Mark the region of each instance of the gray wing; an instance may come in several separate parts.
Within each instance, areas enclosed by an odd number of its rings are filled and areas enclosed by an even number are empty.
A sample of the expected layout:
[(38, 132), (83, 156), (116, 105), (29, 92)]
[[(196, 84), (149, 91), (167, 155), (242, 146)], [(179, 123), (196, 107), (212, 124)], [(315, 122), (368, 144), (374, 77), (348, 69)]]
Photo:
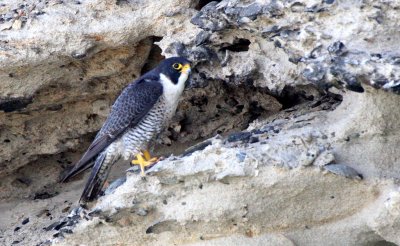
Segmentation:
[(113, 105), (109, 116), (93, 142), (85, 153), (70, 172), (62, 179), (62, 183), (66, 181), (77, 174), (93, 166), (93, 158), (99, 154), (128, 128), (135, 127), (154, 105), (163, 93), (163, 89), (161, 83), (155, 78), (148, 78), (135, 81), (126, 87)]

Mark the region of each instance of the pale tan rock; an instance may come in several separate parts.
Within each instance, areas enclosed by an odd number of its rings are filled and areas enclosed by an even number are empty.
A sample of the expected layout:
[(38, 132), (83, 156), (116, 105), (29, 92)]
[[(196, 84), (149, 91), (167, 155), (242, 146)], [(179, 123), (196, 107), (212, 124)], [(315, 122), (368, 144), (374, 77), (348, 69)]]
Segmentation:
[(19, 19), (18, 19), (14, 21), (12, 25), (12, 29), (19, 30), (22, 28), (22, 21)]
[[(390, 1), (221, 1), (215, 5), (217, 19), (225, 26), (223, 30), (211, 32), (191, 23), (191, 18), (196, 15), (199, 1), (179, 0), (148, 1), (140, 0), (124, 1), (102, 0), (39, 2), (34, 9), (31, 1), (4, 0), (0, 11), (12, 19), (0, 25), (0, 176), (1, 244), (10, 245), (14, 242), (36, 244), (49, 240), (56, 245), (267, 245), (368, 245), (399, 243), (399, 188), (396, 180), (400, 176), (398, 147), (399, 131), (399, 96), (382, 90), (395, 91), (400, 77), (399, 61), (396, 57), (400, 35), (399, 30), (398, 1)], [(93, 206), (102, 210), (99, 216), (87, 216), (62, 237), (57, 230), (42, 230), (66, 215), (68, 210), (74, 208), (85, 181), (84, 176), (69, 184), (57, 184), (60, 172), (79, 157), (107, 116), (114, 99), (124, 86), (163, 58), (161, 54), (168, 56), (183, 54), (194, 60), (196, 67), (194, 77), (202, 87), (185, 92), (171, 128), (160, 138), (173, 146), (157, 145), (160, 154), (181, 153), (188, 145), (216, 135), (248, 129), (257, 139), (229, 142), (223, 137), (213, 138), (211, 144), (185, 157), (167, 158), (150, 171), (145, 182), (137, 174), (129, 174), (126, 182), (109, 195), (100, 198)], [(346, 164), (364, 175), (364, 180), (350, 179), (324, 171), (320, 168), (331, 163)], [(319, 98), (322, 90), (314, 85), (338, 87), (330, 90), (343, 96), (345, 101), (334, 111), (336, 105)], [(365, 93), (357, 94), (344, 90), (342, 84), (347, 75), (361, 83)], [(26, 22), (15, 22), (14, 4), (27, 3)], [(126, 170), (128, 163), (121, 163), (113, 169)], [(22, 227), (20, 221), (29, 216), (30, 222)], [(313, 98), (314, 102), (296, 106)]]

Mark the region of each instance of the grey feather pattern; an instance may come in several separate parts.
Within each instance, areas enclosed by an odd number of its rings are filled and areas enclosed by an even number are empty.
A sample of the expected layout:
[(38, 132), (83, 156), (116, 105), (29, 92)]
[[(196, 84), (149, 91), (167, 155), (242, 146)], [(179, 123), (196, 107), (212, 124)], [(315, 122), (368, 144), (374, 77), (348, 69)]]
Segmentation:
[[(178, 103), (178, 99), (184, 88), (184, 83), (188, 78), (190, 71), (190, 62), (184, 58), (180, 57), (173, 57), (164, 60), (155, 68), (141, 77), (140, 79), (128, 85), (117, 99), (112, 107), (110, 114), (103, 126), (98, 133), (95, 139), (88, 149), (72, 170), (65, 176), (64, 181), (77, 174), (93, 166), (92, 172), (86, 184), (80, 200), (85, 203), (94, 199), (99, 195), (112, 167), (117, 160), (122, 157), (126, 160), (130, 160), (135, 155), (148, 148), (148, 144), (155, 138), (168, 123), (175, 112)], [(181, 63), (181, 70), (176, 68), (175, 63)], [(163, 96), (163, 88), (167, 91)]]
[(87, 169), (93, 165), (93, 159), (122, 134), (124, 131), (137, 125), (155, 104), (162, 94), (163, 90), (162, 86), (157, 77), (146, 76), (130, 84), (125, 88), (112, 107), (110, 114), (95, 139), (81, 159), (77, 163), (73, 169), (63, 178), (62, 182), (66, 181), (70, 178)]
[[(105, 152), (101, 152), (96, 159), (95, 163), (90, 176), (86, 184), (80, 199), (80, 201), (84, 201), (84, 202), (88, 200), (93, 199), (92, 194), (94, 194), (99, 192), (101, 191), (95, 190), (96, 186), (101, 188), (103, 185), (105, 181), (104, 174), (108, 175), (108, 171), (109, 171), (112, 165), (106, 165), (109, 163), (105, 162), (107, 153)], [(109, 169), (102, 172), (101, 171), (103, 166), (104, 168), (102, 169)], [(106, 167), (109, 166), (108, 168)]]

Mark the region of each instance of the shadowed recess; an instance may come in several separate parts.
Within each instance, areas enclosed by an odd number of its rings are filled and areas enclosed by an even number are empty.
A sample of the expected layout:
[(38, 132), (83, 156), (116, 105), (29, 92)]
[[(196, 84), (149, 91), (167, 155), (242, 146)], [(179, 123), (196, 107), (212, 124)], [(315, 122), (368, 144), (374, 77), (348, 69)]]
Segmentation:
[(27, 98), (23, 98), (19, 97), (21, 98), (14, 98), (4, 99), (0, 99), (0, 110), (1, 110), (7, 113), (7, 112), (11, 112), (19, 110), (26, 108), (29, 104), (31, 104), (33, 100), (32, 97)]
[(221, 2), (221, 1), (205, 0), (199, 0), (197, 5), (195, 7), (196, 10), (200, 10), (209, 3), (212, 2)]
[(149, 38), (152, 40), (152, 46), (148, 57), (146, 62), (141, 70), (141, 74), (143, 74), (149, 71), (158, 65), (161, 61), (165, 59), (166, 58), (162, 55), (162, 51), (161, 48), (157, 45), (154, 43), (162, 40), (162, 37), (153, 36)]
[(226, 46), (221, 48), (220, 51), (224, 51), (228, 50), (234, 52), (245, 52), (249, 50), (249, 45), (252, 43), (247, 39), (243, 39), (241, 38), (234, 41), (233, 44)]

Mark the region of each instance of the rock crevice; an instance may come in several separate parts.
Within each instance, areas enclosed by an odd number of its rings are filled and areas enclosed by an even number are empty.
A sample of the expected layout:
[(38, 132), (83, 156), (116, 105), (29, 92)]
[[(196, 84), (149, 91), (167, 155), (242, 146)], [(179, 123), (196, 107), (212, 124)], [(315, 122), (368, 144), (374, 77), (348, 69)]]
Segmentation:
[[(0, 177), (2, 222), (0, 242), (7, 245), (31, 242), (41, 245), (107, 244), (154, 245), (386, 245), (399, 244), (400, 215), (398, 133), (400, 113), (398, 92), (400, 71), (397, 52), (398, 28), (398, 1), (259, 1), (201, 1), (179, 0), (145, 1), (140, 0), (114, 1), (89, 0), (80, 1), (4, 0), (0, 6), (0, 104)], [(172, 123), (161, 137), (154, 150), (167, 158), (148, 170), (148, 178), (143, 182), (132, 168), (125, 176), (126, 163), (117, 164), (109, 180), (116, 180), (94, 204), (86, 209), (78, 208), (75, 204), (85, 180), (84, 174), (68, 184), (57, 184), (59, 176), (80, 156), (104, 121), (115, 98), (124, 86), (155, 66), (162, 59), (175, 55), (184, 56), (193, 62), (192, 86), (184, 94)]]

